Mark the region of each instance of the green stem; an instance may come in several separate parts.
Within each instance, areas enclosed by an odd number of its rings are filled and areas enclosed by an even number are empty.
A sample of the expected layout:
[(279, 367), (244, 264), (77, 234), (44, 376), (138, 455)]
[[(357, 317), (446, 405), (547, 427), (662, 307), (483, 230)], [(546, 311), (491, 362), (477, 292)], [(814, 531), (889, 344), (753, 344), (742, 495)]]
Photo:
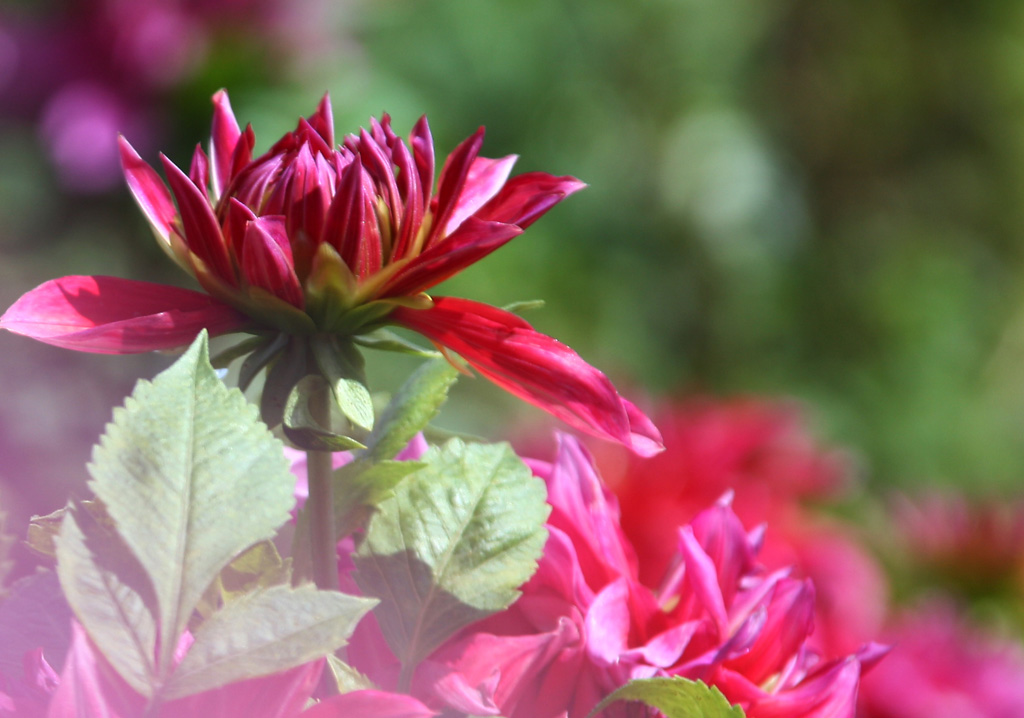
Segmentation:
[[(313, 579), (318, 588), (332, 590), (339, 589), (337, 568), (336, 537), (334, 518), (332, 474), (332, 453), (325, 451), (307, 451), (307, 465), (309, 493), (307, 507), (309, 514), (310, 540)], [(314, 419), (323, 426), (330, 426), (330, 390), (315, 392), (310, 398), (310, 409)]]

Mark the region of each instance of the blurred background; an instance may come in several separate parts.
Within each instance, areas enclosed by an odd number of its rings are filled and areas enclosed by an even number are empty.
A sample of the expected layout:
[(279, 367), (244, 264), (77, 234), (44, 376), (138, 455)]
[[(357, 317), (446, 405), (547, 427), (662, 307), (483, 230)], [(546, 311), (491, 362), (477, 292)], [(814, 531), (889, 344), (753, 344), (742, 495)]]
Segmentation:
[[(261, 151), (330, 92), (338, 133), (351, 132), (385, 110), (401, 133), (426, 113), (441, 157), (480, 125), (486, 125), (485, 156), (521, 155), (517, 169), (575, 175), (590, 184), (498, 253), (448, 283), (441, 291), (498, 304), (541, 298), (548, 304), (528, 317), (537, 328), (561, 339), (614, 378), (624, 393), (650, 408), (671, 398), (757, 396), (799, 403), (808, 434), (844, 450), (859, 487), (853, 500), (860, 523), (896, 491), (913, 497), (938, 488), (970, 504), (1009, 504), (1024, 482), (1024, 4), (988, 0), (813, 2), (809, 0), (347, 0), (2, 0), (0, 18), (0, 305), (55, 275), (102, 274), (186, 283), (153, 242), (121, 179), (113, 143), (121, 131), (148, 161), (162, 150), (181, 165), (209, 134), (210, 94), (226, 86), (240, 122), (252, 122)], [(54, 510), (70, 491), (82, 494), (89, 449), (136, 379), (168, 366), (168, 357), (100, 357), (75, 354), (7, 334), (0, 336), (0, 498), (14, 534), (29, 514)], [(499, 437), (503, 427), (538, 421), (539, 412), (517, 405), (485, 382), (463, 382), (445, 420)]]

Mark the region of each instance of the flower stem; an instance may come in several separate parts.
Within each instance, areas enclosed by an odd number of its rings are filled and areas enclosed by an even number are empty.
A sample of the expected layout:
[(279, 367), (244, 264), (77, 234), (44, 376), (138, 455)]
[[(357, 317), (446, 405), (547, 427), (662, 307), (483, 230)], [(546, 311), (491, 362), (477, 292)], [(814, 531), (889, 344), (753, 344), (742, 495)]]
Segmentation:
[[(308, 485), (309, 489), (308, 504), (312, 571), (315, 584), (321, 589), (337, 590), (339, 586), (337, 568), (336, 537), (334, 519), (332, 475), (332, 453), (327, 451), (307, 451)], [(316, 421), (325, 426), (330, 424), (330, 390), (315, 392), (310, 398), (310, 411)]]

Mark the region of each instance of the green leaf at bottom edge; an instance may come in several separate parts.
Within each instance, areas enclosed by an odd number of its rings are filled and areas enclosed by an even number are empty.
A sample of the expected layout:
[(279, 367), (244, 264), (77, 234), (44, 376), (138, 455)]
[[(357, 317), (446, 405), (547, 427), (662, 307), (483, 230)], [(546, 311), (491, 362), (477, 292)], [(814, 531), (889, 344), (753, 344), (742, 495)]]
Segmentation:
[(589, 714), (587, 718), (594, 718), (610, 704), (619, 700), (639, 701), (658, 710), (668, 718), (744, 718), (745, 714), (739, 706), (730, 705), (728, 701), (717, 688), (703, 683), (679, 677), (632, 680), (603, 699)]

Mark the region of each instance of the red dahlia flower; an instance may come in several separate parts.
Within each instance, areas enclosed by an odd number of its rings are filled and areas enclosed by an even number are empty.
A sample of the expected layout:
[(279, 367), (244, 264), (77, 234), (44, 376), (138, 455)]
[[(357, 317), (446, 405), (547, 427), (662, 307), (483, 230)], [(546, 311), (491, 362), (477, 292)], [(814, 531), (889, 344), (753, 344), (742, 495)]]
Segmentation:
[[(533, 172), (509, 178), (516, 156), (488, 159), (478, 156), (483, 140), (483, 128), (461, 143), (443, 164), (434, 194), (435, 155), (426, 118), (417, 121), (407, 144), (392, 131), (387, 115), (336, 146), (328, 98), (262, 156), (253, 159), (254, 135), (250, 127), (240, 130), (224, 91), (216, 93), (209, 156), (197, 146), (188, 173), (161, 156), (170, 189), (122, 137), (119, 146), (128, 186), (153, 228), (160, 245), (207, 293), (111, 277), (71, 276), (47, 282), (19, 299), (0, 320), (1, 327), (48, 343), (82, 351), (120, 354), (181, 347), (204, 328), (213, 335), (242, 330), (259, 335), (256, 364), (266, 366), (298, 344), (326, 343), (349, 361), (355, 344), (376, 345), (372, 334), (386, 325), (406, 326), (456, 354), (498, 385), (588, 433), (618, 441), (645, 455), (660, 450), (660, 435), (648, 419), (618, 394), (609, 380), (568, 348), (509, 312), (465, 299), (427, 296), (426, 291), (507, 243), (562, 199), (585, 186), (577, 179)], [(287, 392), (306, 372), (309, 360), (292, 357), (289, 363), (303, 365), (283, 389)]]

